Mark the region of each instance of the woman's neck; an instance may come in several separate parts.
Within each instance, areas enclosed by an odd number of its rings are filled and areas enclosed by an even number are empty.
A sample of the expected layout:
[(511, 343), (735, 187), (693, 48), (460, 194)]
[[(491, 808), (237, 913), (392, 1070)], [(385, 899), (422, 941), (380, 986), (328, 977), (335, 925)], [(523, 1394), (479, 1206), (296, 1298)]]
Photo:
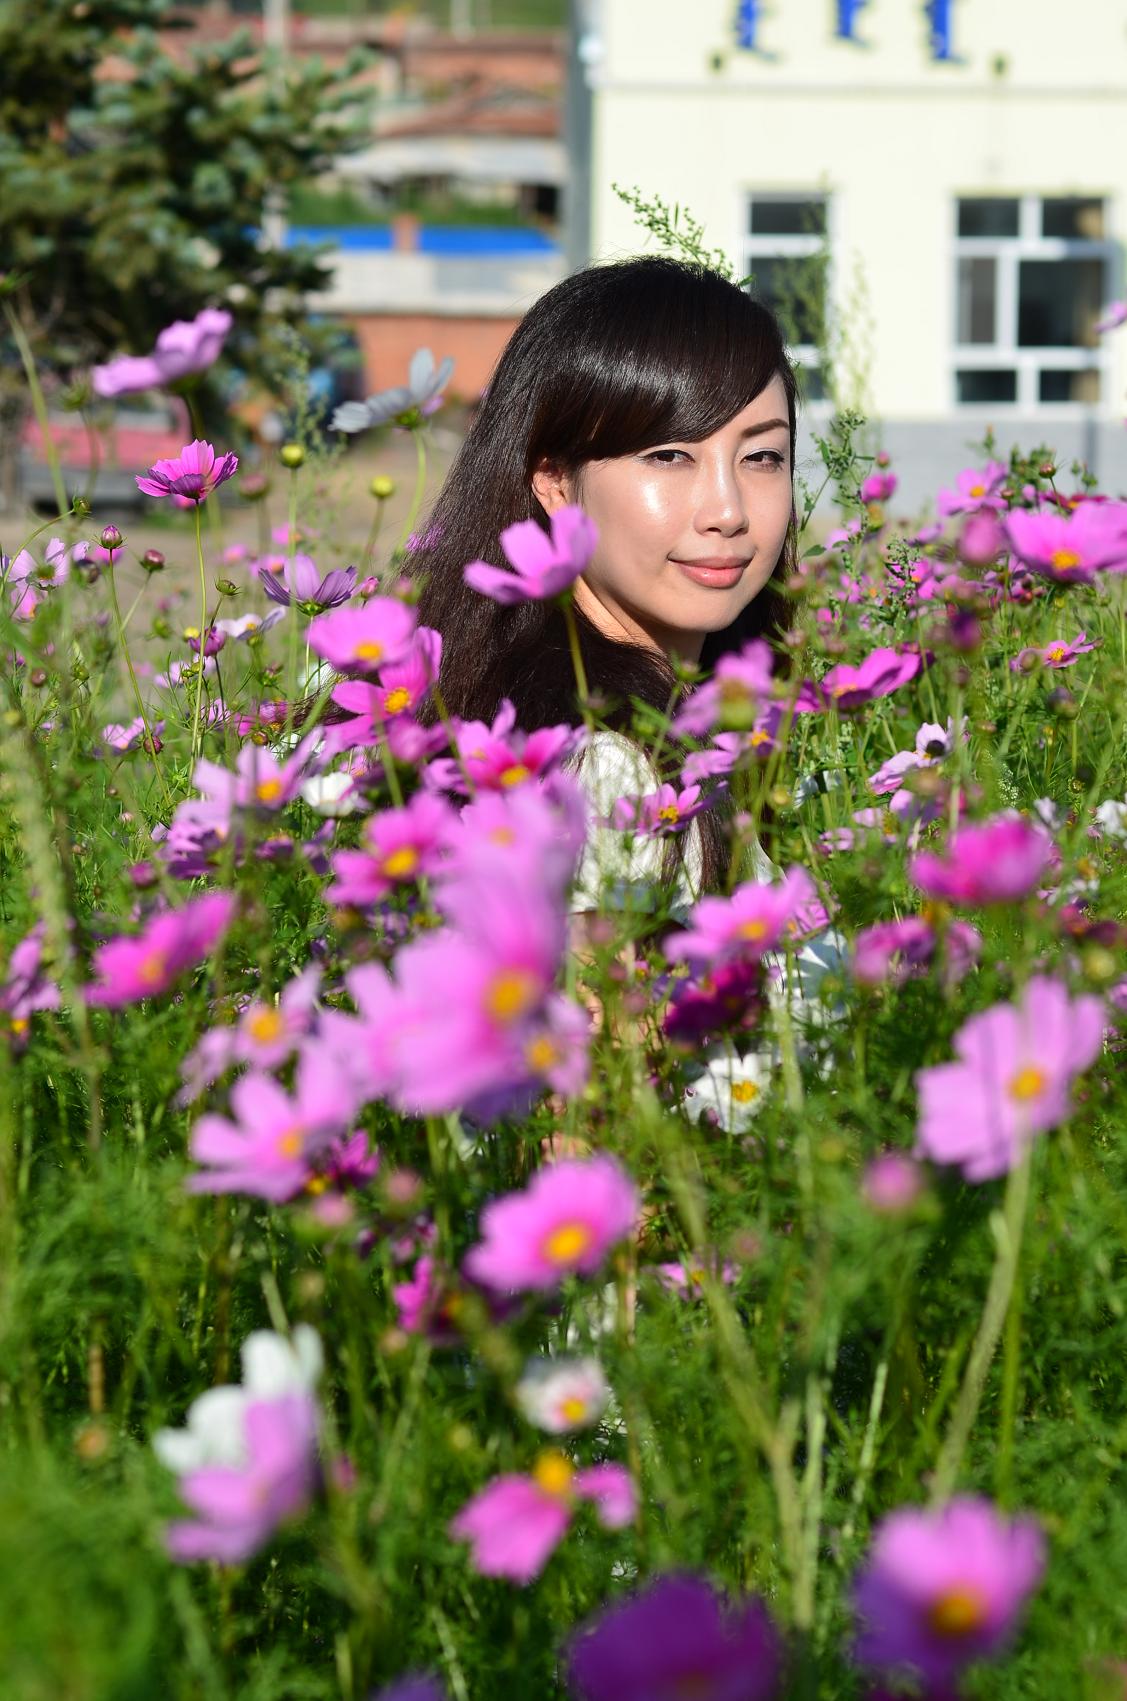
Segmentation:
[(705, 635), (666, 628), (617, 605), (610, 605), (598, 597), (581, 575), (575, 582), (574, 592), (576, 605), (593, 626), (606, 636), (620, 642), (633, 644), (663, 655), (668, 659), (695, 664), (699, 662)]

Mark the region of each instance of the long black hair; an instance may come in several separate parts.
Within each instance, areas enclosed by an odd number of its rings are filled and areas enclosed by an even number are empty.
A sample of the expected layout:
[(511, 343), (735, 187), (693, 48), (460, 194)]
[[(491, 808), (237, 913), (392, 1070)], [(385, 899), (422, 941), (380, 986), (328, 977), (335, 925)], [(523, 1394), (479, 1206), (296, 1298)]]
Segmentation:
[[(796, 430), (796, 385), (778, 322), (770, 309), (715, 271), (657, 256), (587, 267), (556, 284), (532, 305), (502, 352), (476, 418), (461, 447), (406, 571), (420, 581), (419, 620), (443, 634), (440, 690), (451, 714), (490, 721), (505, 696), (513, 701), (523, 729), (579, 720), (574, 672), (563, 619), (554, 604), (534, 602), (503, 608), (464, 584), (463, 567), (474, 559), (500, 564), (499, 533), (518, 520), (534, 519), (547, 528), (548, 518), (532, 489), (532, 476), (545, 463), (573, 478), (590, 462), (630, 454), (664, 441), (700, 441), (723, 427), (778, 376), (786, 392), (793, 468)], [(606, 636), (575, 608), (589, 690), (606, 724), (629, 729), (634, 698), (663, 711), (676, 684), (673, 669), (660, 652)], [(772, 581), (730, 626), (705, 641), (702, 666), (759, 634), (772, 638), (781, 628), (782, 600)], [(786, 576), (794, 565), (795, 526), (792, 518), (773, 580)], [(704, 830), (706, 880), (717, 872), (719, 827)]]

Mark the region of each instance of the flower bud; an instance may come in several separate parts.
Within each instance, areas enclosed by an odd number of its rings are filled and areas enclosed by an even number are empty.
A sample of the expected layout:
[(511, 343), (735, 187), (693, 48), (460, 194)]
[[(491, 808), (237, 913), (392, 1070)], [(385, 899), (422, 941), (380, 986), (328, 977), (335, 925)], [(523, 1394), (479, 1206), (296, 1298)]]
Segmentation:
[(141, 566), (146, 572), (151, 574), (162, 570), (165, 565), (165, 557), (162, 552), (154, 548), (146, 550), (141, 558)]
[(109, 523), (103, 530), (99, 538), (100, 546), (105, 550), (111, 552), (119, 550), (123, 543), (123, 536), (117, 527)]
[(83, 518), (87, 517), (91, 511), (91, 506), (86, 497), (80, 494), (76, 494), (72, 499), (72, 512), (76, 517)]
[(215, 581), (215, 586), (220, 595), (227, 597), (238, 595), (238, 587), (234, 582), (229, 579), (219, 579)]
[(369, 487), (370, 493), (377, 501), (385, 501), (393, 495), (396, 487), (393, 479), (386, 475), (377, 475), (372, 478)]
[(295, 471), (303, 465), (305, 458), (305, 451), (303, 446), (298, 443), (291, 442), (283, 445), (280, 450), (280, 458), (284, 466)]

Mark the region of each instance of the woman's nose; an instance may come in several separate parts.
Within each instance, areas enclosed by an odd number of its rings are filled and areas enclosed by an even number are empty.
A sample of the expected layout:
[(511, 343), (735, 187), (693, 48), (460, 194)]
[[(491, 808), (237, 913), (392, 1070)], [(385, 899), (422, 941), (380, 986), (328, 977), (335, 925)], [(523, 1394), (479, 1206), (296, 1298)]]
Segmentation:
[(720, 530), (726, 535), (736, 535), (748, 528), (748, 517), (746, 499), (735, 469), (725, 461), (702, 466), (697, 505), (696, 526), (699, 531)]

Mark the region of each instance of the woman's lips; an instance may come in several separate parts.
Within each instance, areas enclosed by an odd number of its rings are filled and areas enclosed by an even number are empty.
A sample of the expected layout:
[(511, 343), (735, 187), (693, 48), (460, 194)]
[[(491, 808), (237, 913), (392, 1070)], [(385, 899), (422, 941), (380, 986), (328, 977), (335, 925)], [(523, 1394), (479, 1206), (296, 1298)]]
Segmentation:
[(723, 566), (694, 562), (674, 561), (682, 572), (696, 583), (712, 588), (724, 589), (731, 588), (738, 583), (748, 563), (743, 562)]

